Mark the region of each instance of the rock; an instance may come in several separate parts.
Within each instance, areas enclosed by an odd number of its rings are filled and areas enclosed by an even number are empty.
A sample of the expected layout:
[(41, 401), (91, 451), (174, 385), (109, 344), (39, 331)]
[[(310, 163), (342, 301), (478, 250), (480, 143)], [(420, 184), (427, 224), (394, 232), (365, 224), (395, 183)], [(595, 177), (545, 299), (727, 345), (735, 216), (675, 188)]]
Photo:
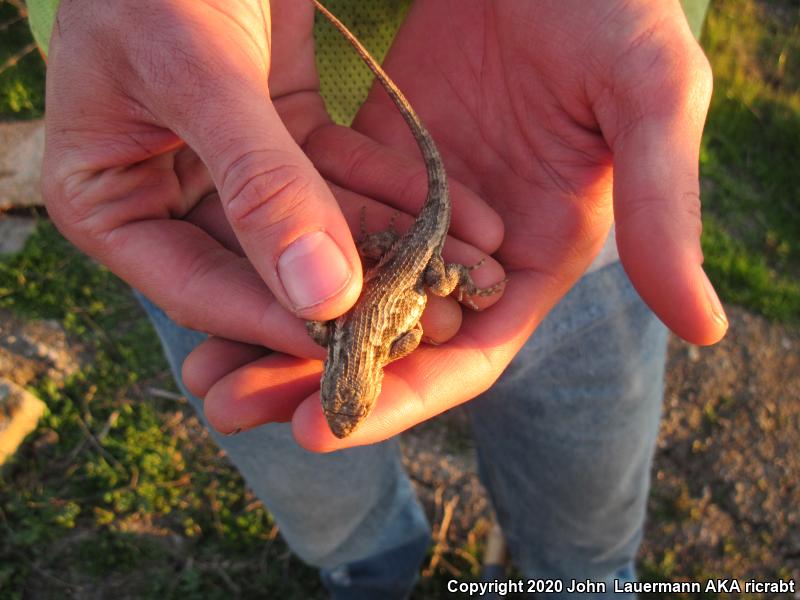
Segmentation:
[(34, 219), (19, 217), (0, 216), (0, 255), (19, 252), (28, 238), (36, 228), (36, 222)]
[(68, 377), (79, 369), (79, 363), (76, 351), (70, 346), (64, 331), (57, 322), (45, 320), (27, 321), (7, 311), (0, 310), (0, 465), (13, 454), (27, 435), (35, 429), (45, 407), (44, 403), (23, 387), (45, 377), (59, 385)]
[(11, 207), (42, 205), (40, 188), (41, 167), (44, 145), (44, 121), (32, 121), (0, 122), (0, 210), (5, 210)]
[(62, 383), (64, 379), (78, 370), (79, 363), (75, 350), (70, 348), (65, 332), (57, 322), (49, 320), (26, 321), (8, 311), (0, 310), (0, 377), (4, 377), (22, 386), (27, 385), (35, 379), (45, 376), (57, 383)]
[(39, 418), (44, 414), (45, 404), (28, 391), (9, 380), (0, 377), (0, 466), (5, 462), (7, 458), (13, 454), (27, 435), (36, 429)]

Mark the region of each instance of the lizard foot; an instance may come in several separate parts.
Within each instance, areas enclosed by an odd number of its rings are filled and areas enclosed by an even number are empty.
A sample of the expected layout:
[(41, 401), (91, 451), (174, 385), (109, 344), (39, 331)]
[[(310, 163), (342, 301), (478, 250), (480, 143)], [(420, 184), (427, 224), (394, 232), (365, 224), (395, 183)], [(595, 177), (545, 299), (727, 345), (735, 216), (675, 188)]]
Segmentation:
[(379, 232), (367, 233), (365, 221), (366, 208), (362, 206), (360, 217), (360, 239), (357, 245), (358, 250), (362, 258), (374, 263), (378, 262), (397, 240), (399, 235), (395, 228), (395, 222), (399, 212), (395, 211), (392, 215), (388, 229)]
[(483, 310), (472, 301), (471, 297), (475, 296), (484, 297), (490, 296), (500, 292), (509, 280), (507, 276), (504, 279), (494, 285), (482, 288), (478, 288), (470, 279), (467, 283), (460, 285), (458, 289), (457, 298), (459, 302), (463, 302), (472, 309), (478, 311)]
[(483, 288), (477, 288), (470, 275), (470, 271), (475, 270), (483, 264), (485, 259), (470, 267), (458, 264), (447, 264), (439, 257), (432, 257), (425, 274), (425, 281), (430, 291), (438, 296), (446, 296), (457, 290), (457, 299), (476, 311), (481, 309), (468, 297), (475, 296), (490, 296), (502, 290), (508, 279), (506, 278), (494, 285)]

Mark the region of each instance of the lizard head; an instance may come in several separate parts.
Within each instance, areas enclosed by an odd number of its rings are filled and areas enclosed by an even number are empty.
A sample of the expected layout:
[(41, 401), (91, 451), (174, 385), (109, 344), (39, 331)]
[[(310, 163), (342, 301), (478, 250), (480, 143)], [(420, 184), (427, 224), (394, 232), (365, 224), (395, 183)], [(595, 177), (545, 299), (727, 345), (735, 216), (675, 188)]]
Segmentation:
[(349, 435), (370, 413), (381, 390), (382, 370), (378, 369), (368, 377), (362, 377), (350, 378), (326, 369), (321, 382), (321, 397), (324, 414), (332, 432), (339, 438), (343, 438)]

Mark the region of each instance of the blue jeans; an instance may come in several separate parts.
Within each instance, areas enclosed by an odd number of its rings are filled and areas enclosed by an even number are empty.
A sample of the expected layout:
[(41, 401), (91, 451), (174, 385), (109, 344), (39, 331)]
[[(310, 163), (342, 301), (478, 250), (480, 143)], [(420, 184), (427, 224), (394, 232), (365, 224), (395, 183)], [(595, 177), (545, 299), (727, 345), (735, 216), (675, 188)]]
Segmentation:
[[(609, 582), (608, 594), (574, 596), (583, 600), (613, 596), (613, 579), (633, 579), (633, 561), (642, 536), (651, 464), (660, 417), (667, 332), (634, 291), (618, 262), (586, 275), (552, 311), (489, 392), (466, 404), (479, 457), (480, 476), (490, 494), (514, 561), (526, 577), (563, 579), (566, 589), (571, 579)], [(287, 424), (270, 424), (229, 437), (211, 434), (274, 516), (289, 547), (305, 561), (322, 569), (323, 580), (335, 599), (403, 598), (410, 592), (429, 541), (429, 526), (402, 466), (397, 440), (320, 456), (296, 446)], [(179, 327), (154, 305), (141, 299), (162, 342), (177, 380), (183, 359), (205, 336)], [(181, 387), (202, 419), (203, 402)], [(571, 598), (565, 593), (551, 597)]]

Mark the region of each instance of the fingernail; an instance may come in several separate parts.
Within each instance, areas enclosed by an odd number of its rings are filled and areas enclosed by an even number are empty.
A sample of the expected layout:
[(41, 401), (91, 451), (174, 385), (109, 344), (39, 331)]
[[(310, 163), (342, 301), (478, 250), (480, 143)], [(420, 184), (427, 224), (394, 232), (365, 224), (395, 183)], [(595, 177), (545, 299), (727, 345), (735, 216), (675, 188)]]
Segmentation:
[(278, 275), (294, 308), (298, 310), (314, 306), (339, 293), (347, 284), (351, 277), (350, 266), (339, 247), (325, 231), (317, 231), (302, 235), (283, 252), (278, 262)]
[(703, 271), (703, 280), (705, 291), (714, 319), (727, 328), (728, 326), (728, 321), (720, 301), (707, 275)]

